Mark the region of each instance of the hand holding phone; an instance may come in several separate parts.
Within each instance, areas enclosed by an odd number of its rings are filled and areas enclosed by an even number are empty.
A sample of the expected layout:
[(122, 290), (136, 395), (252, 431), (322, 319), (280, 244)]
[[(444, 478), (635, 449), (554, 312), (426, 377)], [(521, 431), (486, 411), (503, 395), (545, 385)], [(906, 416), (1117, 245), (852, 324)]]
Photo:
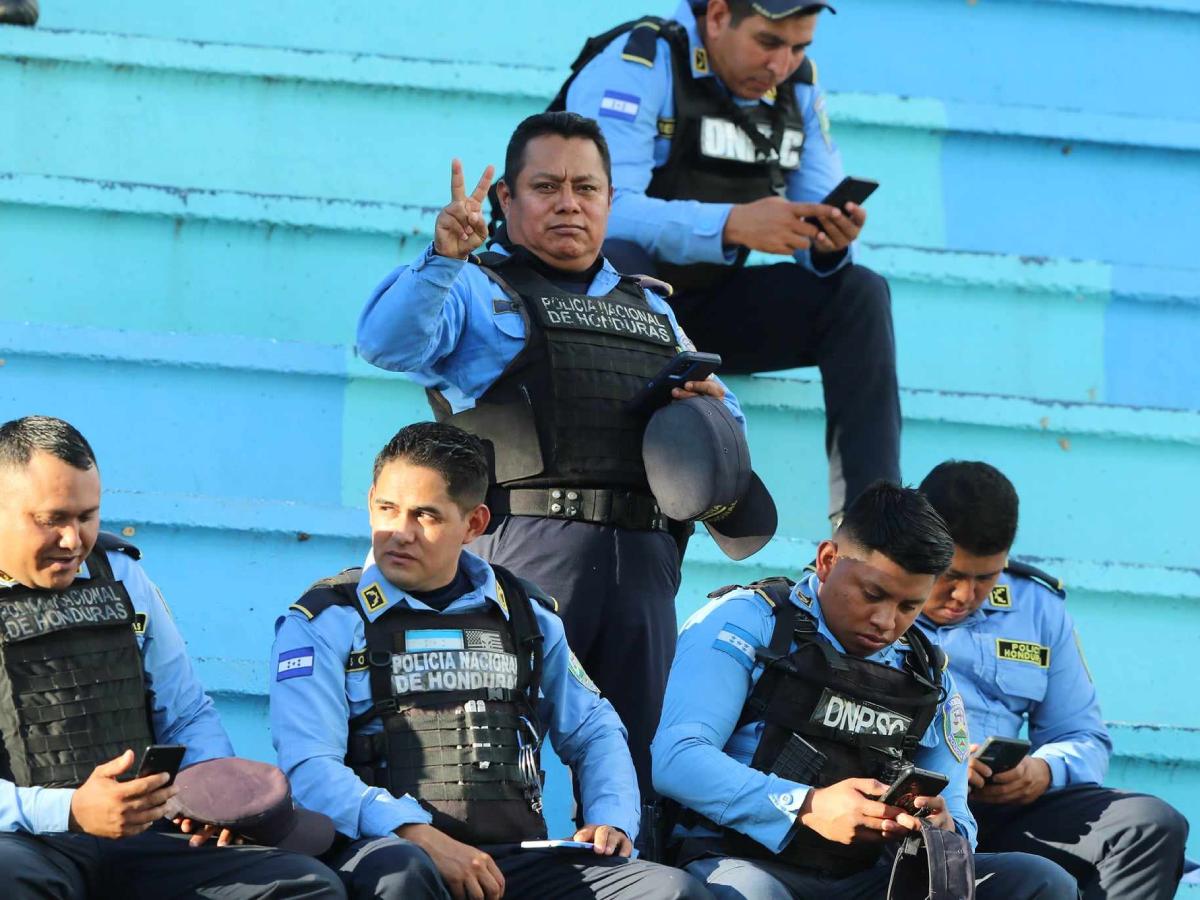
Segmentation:
[(998, 736), (989, 736), (981, 747), (973, 754), (973, 758), (989, 768), (991, 777), (1011, 770), (1019, 764), (1030, 751), (1031, 745), (1028, 740)]
[(681, 388), (688, 381), (703, 381), (716, 372), (722, 361), (720, 355), (687, 350), (680, 353), (667, 363), (627, 404), (627, 409), (634, 414), (648, 416), (671, 400), (673, 388)]
[(139, 778), (154, 774), (165, 773), (170, 775), (167, 785), (172, 784), (178, 771), (186, 751), (186, 745), (151, 745), (146, 747), (139, 758), (135, 777)]
[(909, 765), (901, 769), (898, 775), (886, 792), (879, 798), (880, 802), (903, 809), (907, 813), (918, 818), (923, 818), (930, 814), (930, 809), (915, 807), (914, 802), (917, 797), (933, 797), (939, 795), (949, 783), (948, 777), (943, 774)]

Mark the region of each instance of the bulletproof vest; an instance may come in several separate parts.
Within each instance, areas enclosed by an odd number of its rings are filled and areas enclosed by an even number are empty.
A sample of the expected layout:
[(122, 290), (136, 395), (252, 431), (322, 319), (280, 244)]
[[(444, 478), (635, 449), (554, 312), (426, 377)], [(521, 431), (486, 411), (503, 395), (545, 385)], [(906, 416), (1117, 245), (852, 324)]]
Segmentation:
[[(814, 66), (807, 58), (789, 79), (777, 86), (774, 103), (740, 107), (713, 77), (693, 77), (692, 51), (681, 23), (651, 16), (621, 24), (605, 34), (589, 39), (550, 109), (564, 109), (567, 91), (579, 71), (617, 37), (629, 32), (621, 57), (635, 64), (654, 65), (660, 36), (667, 41), (671, 56), (675, 118), (658, 122), (660, 135), (672, 139), (666, 163), (654, 170), (646, 195), (662, 199), (742, 204), (773, 195), (786, 196), (786, 174), (800, 167), (805, 135), (803, 116), (795, 101), (795, 85), (815, 83)], [(660, 261), (657, 274), (681, 291), (705, 287), (729, 274), (733, 267), (709, 264), (675, 265)], [(741, 248), (735, 266), (743, 265), (749, 252)]]
[(125, 586), (114, 577), (105, 549), (120, 549), (137, 558), (138, 550), (110, 535), (101, 534), (87, 562), (88, 575), (62, 590), (33, 589), (18, 585), (0, 590), (0, 777), (19, 786), (79, 787), (96, 766), (131, 748), (138, 750), (154, 742), (140, 652), (135, 631), (145, 627), (145, 618), (135, 612)]
[[(508, 619), (496, 605), (471, 613), (450, 615), (398, 606), (370, 622), (356, 599), (361, 568), (316, 583), (297, 605), (314, 617), (331, 605), (351, 606), (363, 617), (367, 647), (347, 668), (368, 669), (373, 705), (368, 711), (350, 720), (346, 762), (365, 783), (389, 790), (395, 796), (412, 795), (432, 815), (434, 827), (472, 846), (546, 838), (546, 825), (541, 811), (540, 726), (535, 712), (542, 673), (542, 636), (531, 606), (531, 590), (541, 602), (552, 604), (534, 585), (520, 580), (501, 567), (493, 566)], [(381, 719), (383, 731), (366, 735), (354, 733), (374, 719)]]
[(494, 482), (504, 487), (587, 487), (649, 490), (641, 450), (645, 419), (628, 411), (625, 404), (679, 351), (668, 316), (651, 309), (636, 281), (623, 277), (609, 295), (594, 297), (564, 292), (522, 261), (491, 252), (478, 257), (484, 272), (503, 289), (506, 298), (495, 301), (497, 310), (521, 315), (526, 329), (525, 346), (471, 409), (453, 415), (446, 400), (435, 391), (427, 391), (436, 419), (457, 425), (490, 443), (494, 458)]
[[(890, 784), (901, 766), (911, 761), (943, 698), (941, 654), (916, 627), (900, 639), (909, 645), (903, 670), (838, 652), (828, 640), (817, 633), (817, 620), (788, 599), (794, 583), (785, 578), (771, 578), (748, 586), (772, 605), (775, 619), (770, 647), (755, 649), (764, 670), (746, 702), (738, 726), (758, 721), (765, 722), (762, 738), (750, 763), (753, 768), (820, 788), (849, 778), (870, 777)], [(882, 852), (879, 844), (845, 845), (831, 842), (801, 825), (794, 840), (774, 858), (841, 876), (870, 867)], [(762, 846), (740, 834), (727, 829), (726, 840), (738, 854), (768, 855)]]

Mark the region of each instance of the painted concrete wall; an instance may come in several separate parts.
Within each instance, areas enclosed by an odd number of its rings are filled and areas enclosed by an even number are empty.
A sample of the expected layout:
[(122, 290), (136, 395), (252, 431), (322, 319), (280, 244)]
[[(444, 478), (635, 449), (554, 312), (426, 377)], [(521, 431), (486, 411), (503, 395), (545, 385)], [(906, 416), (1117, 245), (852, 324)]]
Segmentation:
[[(69, 417), (93, 440), (102, 462), (107, 527), (133, 529), (243, 753), (267, 757), (265, 656), (274, 619), (311, 580), (359, 561), (367, 548), (363, 502), (372, 454), (399, 425), (427, 416), (420, 393), (401, 378), (372, 370), (353, 356), (352, 328), (363, 299), (387, 270), (418, 254), (445, 199), (447, 158), (459, 154), (470, 171), (499, 159), (512, 124), (547, 101), (585, 35), (669, 3), (514, 1), (487, 23), (466, 0), (425, 7), (350, 0), (254, 0), (232, 5), (54, 0), (36, 31), (0, 28), (0, 419), (37, 411)], [(1193, 0), (992, 0), (988, 2), (861, 0), (822, 22), (815, 51), (848, 171), (881, 179), (861, 257), (893, 283), (905, 421), (903, 472), (913, 482), (945, 456), (989, 459), (1011, 475), (1024, 501), (1017, 551), (1064, 577), (1116, 741), (1112, 783), (1163, 793), (1200, 824), (1200, 728), (1189, 649), (1200, 636), (1200, 541), (1193, 526), (1200, 424), (1200, 268), (1191, 245), (1200, 216), (1200, 110), (1191, 97), (1200, 45), (1200, 3)], [(781, 505), (780, 537), (746, 566), (729, 565), (705, 538), (692, 543), (678, 606), (682, 618), (716, 585), (799, 568), (826, 530), (821, 389), (812, 371), (733, 380), (749, 411), (754, 459)], [(565, 828), (566, 796), (558, 770), (551, 785), (554, 822)]]

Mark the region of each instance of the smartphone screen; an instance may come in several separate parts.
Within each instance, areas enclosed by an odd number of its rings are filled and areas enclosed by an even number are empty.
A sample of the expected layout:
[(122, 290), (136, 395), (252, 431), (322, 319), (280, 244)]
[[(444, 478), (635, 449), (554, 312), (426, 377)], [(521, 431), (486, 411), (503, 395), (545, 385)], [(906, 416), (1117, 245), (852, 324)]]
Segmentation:
[(153, 745), (146, 747), (136, 768), (136, 778), (165, 772), (170, 774), (170, 778), (167, 784), (172, 784), (186, 752), (186, 745)]

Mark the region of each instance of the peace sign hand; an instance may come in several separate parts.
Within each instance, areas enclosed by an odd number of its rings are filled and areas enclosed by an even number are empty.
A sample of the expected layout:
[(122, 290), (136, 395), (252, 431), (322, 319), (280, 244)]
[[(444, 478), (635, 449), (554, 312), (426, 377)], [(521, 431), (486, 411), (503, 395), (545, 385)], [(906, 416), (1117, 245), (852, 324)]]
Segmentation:
[(488, 234), (482, 211), (482, 204), (487, 195), (494, 173), (494, 166), (488, 165), (475, 188), (469, 195), (465, 193), (463, 170), (460, 159), (452, 159), (451, 174), (451, 202), (441, 210), (435, 223), (434, 248), (437, 254), (451, 258), (464, 259), (487, 240)]

